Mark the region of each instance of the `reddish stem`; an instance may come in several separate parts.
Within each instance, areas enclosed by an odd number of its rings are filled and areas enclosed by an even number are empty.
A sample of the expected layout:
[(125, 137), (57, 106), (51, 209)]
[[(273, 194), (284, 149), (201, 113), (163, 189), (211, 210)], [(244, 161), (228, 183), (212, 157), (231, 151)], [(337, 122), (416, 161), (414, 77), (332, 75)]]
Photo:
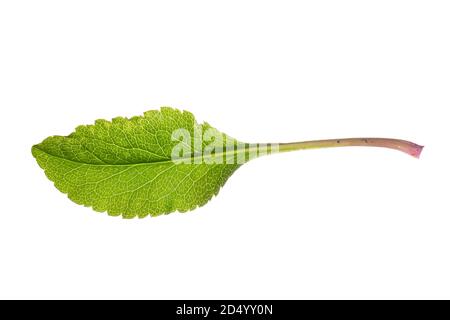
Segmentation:
[(345, 138), (343, 139), (337, 139), (321, 140), (287, 143), (283, 143), (279, 144), (279, 151), (282, 152), (305, 149), (311, 149), (335, 147), (357, 146), (380, 147), (394, 149), (408, 154), (419, 159), (423, 146), (414, 143), (409, 141), (397, 139), (379, 138)]

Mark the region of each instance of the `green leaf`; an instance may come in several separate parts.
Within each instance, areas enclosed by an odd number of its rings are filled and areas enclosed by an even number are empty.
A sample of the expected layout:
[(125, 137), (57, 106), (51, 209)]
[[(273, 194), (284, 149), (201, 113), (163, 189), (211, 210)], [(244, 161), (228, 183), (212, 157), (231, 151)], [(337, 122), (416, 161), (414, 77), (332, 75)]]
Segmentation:
[(192, 114), (185, 111), (164, 107), (159, 110), (146, 111), (143, 116), (128, 118), (117, 117), (111, 121), (97, 120), (94, 125), (79, 126), (68, 136), (53, 136), (32, 147), (32, 153), (47, 176), (61, 192), (65, 193), (74, 202), (114, 216), (121, 215), (125, 218), (156, 216), (177, 211), (184, 212), (205, 204), (217, 193), (231, 175), (244, 163), (256, 157), (271, 153), (317, 148), (351, 146), (375, 146), (396, 149), (418, 157), (423, 147), (404, 140), (376, 138), (352, 138), (276, 144), (252, 144), (242, 143), (220, 132), (206, 123), (198, 124)]
[(99, 212), (107, 211), (112, 216), (121, 215), (126, 218), (155, 216), (176, 211), (184, 212), (205, 204), (216, 194), (235, 170), (239, 168), (240, 164), (215, 163), (211, 164), (207, 160), (202, 158), (199, 164), (195, 156), (212, 144), (205, 141), (195, 149), (195, 140), (191, 141), (192, 152), (188, 156), (193, 163), (177, 163), (172, 160), (172, 152), (182, 139), (172, 140), (172, 133), (181, 128), (186, 129), (193, 137), (196, 130), (203, 133), (208, 130), (218, 134), (222, 137), (224, 147), (229, 140), (233, 145), (237, 145), (233, 139), (219, 132), (207, 124), (199, 125), (192, 114), (163, 106), (160, 111), (148, 111), (142, 116), (129, 119), (118, 117), (111, 121), (97, 120), (94, 125), (79, 126), (73, 133), (66, 137), (58, 136), (49, 137), (39, 144), (32, 147), (32, 153), (47, 176), (61, 192), (66, 193), (70, 199), (76, 203), (90, 207)]

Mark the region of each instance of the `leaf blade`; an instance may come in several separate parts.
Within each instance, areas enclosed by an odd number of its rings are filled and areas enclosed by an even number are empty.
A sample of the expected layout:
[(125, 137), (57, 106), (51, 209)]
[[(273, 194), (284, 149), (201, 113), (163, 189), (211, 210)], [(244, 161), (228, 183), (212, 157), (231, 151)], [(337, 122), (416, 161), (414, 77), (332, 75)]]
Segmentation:
[[(32, 154), (49, 179), (54, 182), (56, 188), (67, 195), (74, 202), (114, 216), (121, 215), (125, 218), (155, 216), (176, 211), (185, 212), (203, 205), (216, 195), (229, 177), (239, 168), (240, 164), (175, 164), (171, 158), (172, 149), (178, 142), (170, 139), (173, 130), (183, 128), (193, 135), (196, 130), (214, 129), (208, 125), (198, 125), (191, 113), (165, 107), (158, 111), (148, 111), (142, 117), (124, 118), (116, 118), (111, 121), (97, 120), (94, 125), (80, 126), (67, 137), (55, 136), (47, 138), (41, 143), (32, 147)], [(226, 142), (226, 135), (220, 133)], [(201, 148), (207, 147), (205, 142)]]

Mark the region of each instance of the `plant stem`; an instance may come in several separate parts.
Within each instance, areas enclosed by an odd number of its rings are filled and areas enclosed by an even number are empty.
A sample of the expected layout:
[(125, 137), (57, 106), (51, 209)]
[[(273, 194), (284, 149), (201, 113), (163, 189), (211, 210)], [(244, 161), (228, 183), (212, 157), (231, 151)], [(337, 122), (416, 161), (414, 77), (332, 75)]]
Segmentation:
[(423, 148), (424, 147), (409, 141), (396, 139), (380, 138), (347, 138), (343, 139), (338, 139), (320, 140), (299, 142), (287, 143), (279, 143), (279, 152), (285, 152), (306, 149), (314, 149), (336, 147), (358, 146), (379, 147), (394, 149), (408, 154), (418, 159)]

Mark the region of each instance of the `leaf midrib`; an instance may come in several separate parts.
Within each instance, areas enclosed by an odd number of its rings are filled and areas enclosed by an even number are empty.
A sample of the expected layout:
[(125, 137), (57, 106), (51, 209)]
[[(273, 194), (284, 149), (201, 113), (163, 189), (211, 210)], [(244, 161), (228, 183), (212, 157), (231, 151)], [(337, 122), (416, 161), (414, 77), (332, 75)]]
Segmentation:
[[(133, 166), (144, 165), (159, 164), (170, 163), (174, 164), (174, 161), (172, 159), (158, 160), (150, 162), (142, 162), (123, 164), (124, 163), (118, 164), (109, 164), (91, 163), (83, 162), (65, 158), (61, 156), (50, 153), (46, 151), (39, 147), (39, 145), (34, 145), (33, 148), (38, 150), (52, 157), (64, 160), (69, 162), (86, 165), (103, 167), (120, 166)], [(258, 150), (258, 145), (254, 148), (246, 148), (233, 151), (233, 157), (243, 152), (249, 152), (254, 150), (254, 149)], [(195, 155), (188, 157), (177, 159), (181, 162), (183, 160), (205, 158), (202, 153), (202, 155)], [(219, 156), (223, 156), (227, 154), (227, 150), (214, 155), (214, 157)], [(190, 164), (205, 164), (203, 163), (196, 163), (195, 162)], [(217, 164), (227, 164), (225, 160), (225, 162)], [(206, 158), (212, 158), (211, 156)]]

